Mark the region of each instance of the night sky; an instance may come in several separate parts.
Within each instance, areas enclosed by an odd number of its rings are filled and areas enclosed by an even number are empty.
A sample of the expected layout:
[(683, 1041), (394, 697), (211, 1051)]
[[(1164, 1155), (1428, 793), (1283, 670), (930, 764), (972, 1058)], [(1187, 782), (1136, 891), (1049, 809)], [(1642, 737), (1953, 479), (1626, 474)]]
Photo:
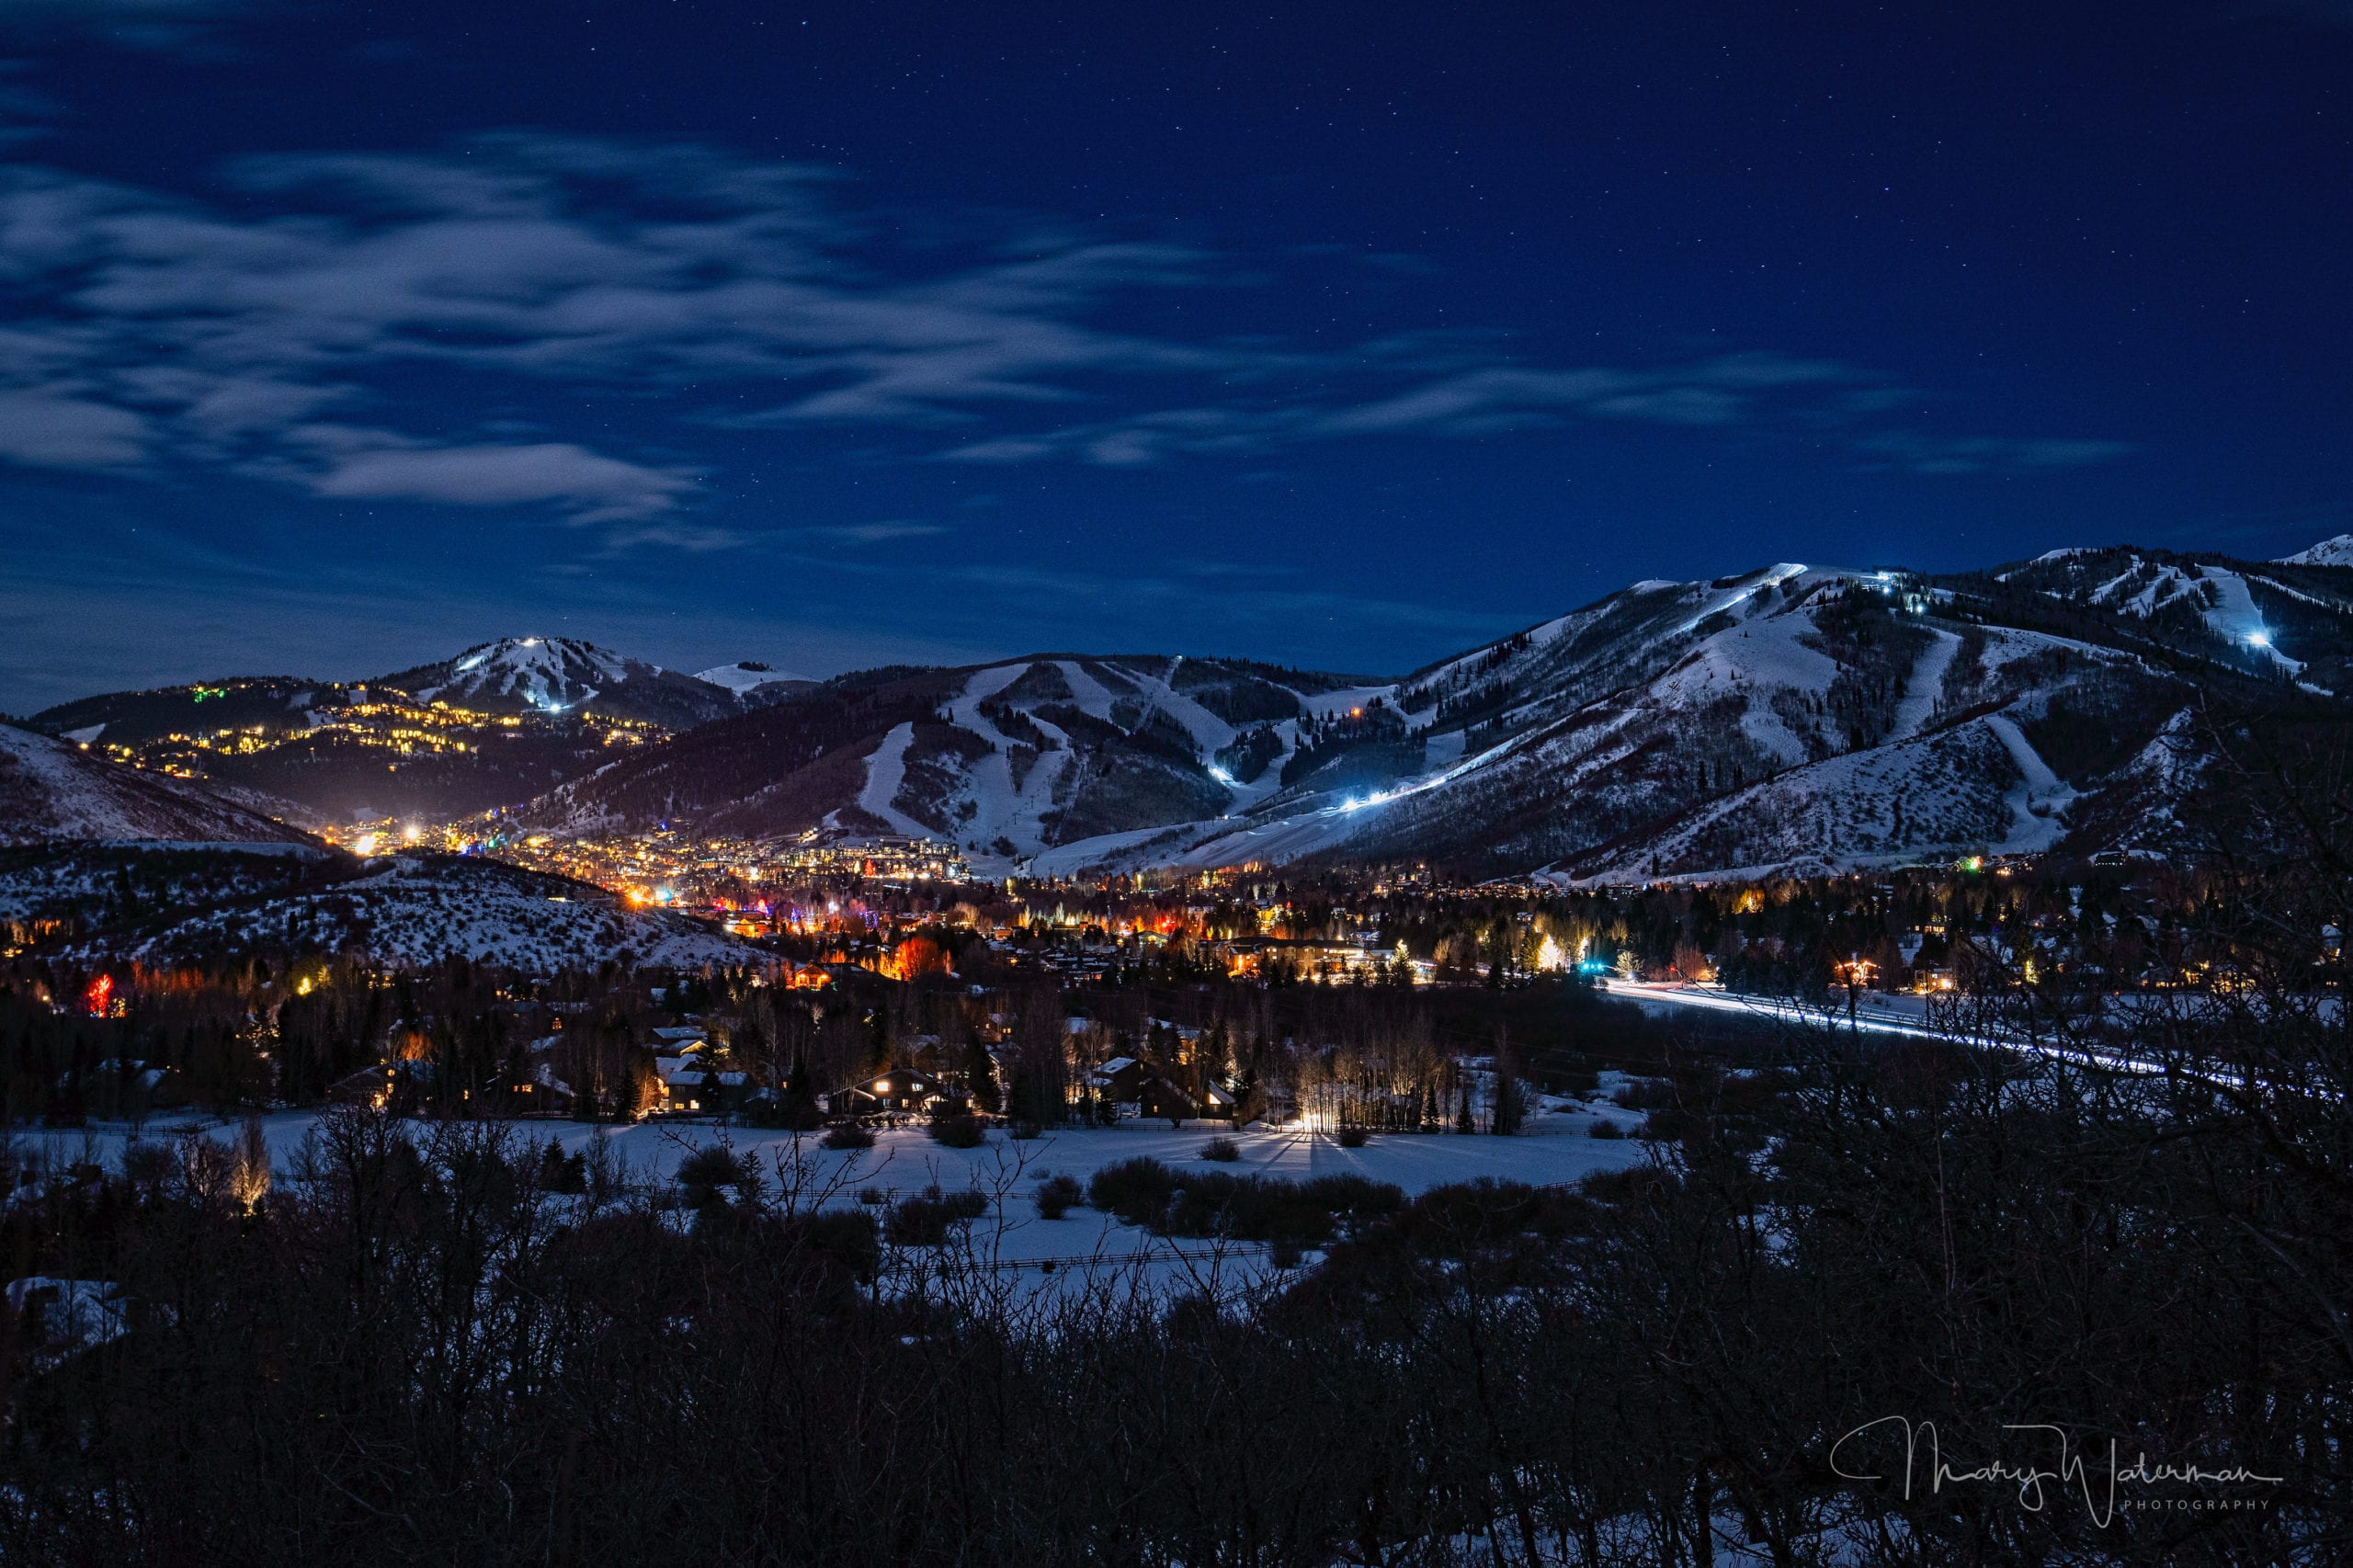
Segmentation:
[(0, 709), (19, 712), (97, 690), (233, 674), (380, 674), (502, 634), (579, 635), (687, 669), (746, 658), (807, 673), (1047, 650), (1243, 653), (1334, 669), (1392, 674), (1648, 577), (1712, 575), (1777, 561), (1949, 568), (2119, 540), (2269, 557), (2353, 528), (2352, 4), (1690, 6), (590, 5), (0, 0)]

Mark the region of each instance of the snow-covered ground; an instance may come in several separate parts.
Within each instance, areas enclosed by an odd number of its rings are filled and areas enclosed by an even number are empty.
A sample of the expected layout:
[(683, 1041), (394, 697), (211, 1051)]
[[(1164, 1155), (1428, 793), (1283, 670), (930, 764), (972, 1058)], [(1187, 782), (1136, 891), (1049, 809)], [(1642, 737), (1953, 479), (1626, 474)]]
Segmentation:
[(728, 690), (741, 697), (770, 685), (808, 683), (808, 677), (756, 665), (737, 663), (695, 672), (695, 678)]
[[(1054, 1132), (1017, 1142), (995, 1130), (976, 1150), (949, 1149), (916, 1126), (881, 1131), (871, 1151), (824, 1150), (818, 1136), (667, 1119), (606, 1128), (559, 1120), (513, 1124), (518, 1137), (582, 1153), (600, 1139), (633, 1184), (665, 1183), (688, 1155), (722, 1142), (757, 1161), (772, 1187), (786, 1179), (833, 1207), (856, 1207), (869, 1192), (894, 1201), (936, 1186), (944, 1191), (982, 1190), (992, 1205), (964, 1244), (946, 1250), (909, 1248), (901, 1265), (983, 1273), (1027, 1290), (1121, 1277), (1158, 1287), (1243, 1290), (1267, 1278), (1271, 1268), (1263, 1245), (1157, 1237), (1083, 1205), (1055, 1221), (1039, 1217), (1032, 1195), (1047, 1176), (1068, 1176), (1085, 1184), (1105, 1166), (1148, 1156), (1176, 1168), (1293, 1180), (1349, 1173), (1396, 1186), (1413, 1197), (1436, 1187), (1483, 1177), (1560, 1186), (1642, 1163), (1648, 1155), (1639, 1141), (1591, 1137), (1591, 1126), (1605, 1119), (1630, 1132), (1640, 1125), (1641, 1116), (1598, 1098), (1589, 1106), (1552, 1100), (1518, 1136), (1378, 1133), (1362, 1148), (1345, 1149), (1330, 1137), (1255, 1127), (1233, 1135), (1240, 1157), (1232, 1163), (1205, 1162), (1200, 1150), (1222, 1125), (1193, 1123), (1176, 1131), (1160, 1122)], [(118, 1162), (132, 1133), (121, 1123), (83, 1129), (17, 1132), (11, 1141), (20, 1164), (35, 1156), (49, 1168)], [(325, 1112), (270, 1114), (261, 1123), (279, 1180), (291, 1176), (306, 1138)], [(194, 1115), (153, 1119), (139, 1134), (150, 1142), (166, 1142), (192, 1131), (227, 1144), (240, 1134), (238, 1121)], [(1623, 1080), (1604, 1074), (1603, 1093)]]

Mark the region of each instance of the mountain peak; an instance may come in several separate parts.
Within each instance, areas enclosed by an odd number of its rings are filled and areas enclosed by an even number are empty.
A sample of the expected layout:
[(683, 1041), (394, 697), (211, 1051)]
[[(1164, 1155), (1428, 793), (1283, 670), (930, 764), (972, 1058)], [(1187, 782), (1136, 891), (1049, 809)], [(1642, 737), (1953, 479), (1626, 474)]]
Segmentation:
[(452, 658), (381, 677), (381, 684), (404, 691), (423, 702), (444, 701), (453, 706), (494, 712), (536, 712), (556, 717), (591, 709), (599, 715), (653, 722), (669, 729), (685, 728), (740, 710), (733, 692), (580, 639), (535, 635), (506, 637), (474, 645)]
[(2296, 553), (2278, 558), (2274, 563), (2328, 566), (2353, 566), (2353, 533), (2347, 533), (2322, 541)]

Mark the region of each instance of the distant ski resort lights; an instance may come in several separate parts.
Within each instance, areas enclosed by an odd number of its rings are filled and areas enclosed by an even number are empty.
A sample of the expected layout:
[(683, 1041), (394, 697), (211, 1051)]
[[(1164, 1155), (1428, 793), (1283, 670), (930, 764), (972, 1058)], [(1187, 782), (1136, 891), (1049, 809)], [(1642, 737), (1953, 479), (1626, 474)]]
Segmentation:
[(2257, 630), (2247, 633), (2245, 640), (2249, 646), (2257, 649), (2268, 649), (2271, 640), (2267, 631)]

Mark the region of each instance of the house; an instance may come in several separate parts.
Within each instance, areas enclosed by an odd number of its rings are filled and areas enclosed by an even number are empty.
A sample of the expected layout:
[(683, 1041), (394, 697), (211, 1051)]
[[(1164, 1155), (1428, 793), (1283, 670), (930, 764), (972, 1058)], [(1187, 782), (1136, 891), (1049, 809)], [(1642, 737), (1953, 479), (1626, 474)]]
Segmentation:
[(860, 1117), (896, 1112), (935, 1112), (961, 1107), (970, 1098), (964, 1090), (948, 1085), (936, 1075), (912, 1066), (892, 1066), (830, 1096), (829, 1106), (834, 1114)]
[(1147, 1062), (1125, 1056), (1110, 1060), (1086, 1075), (1086, 1085), (1101, 1099), (1120, 1108), (1122, 1113), (1150, 1119), (1192, 1119), (1232, 1118), (1235, 1100), (1227, 1091), (1211, 1085), (1197, 1097)]
[(672, 1113), (700, 1114), (718, 1110), (716, 1075), (697, 1068), (687, 1068), (664, 1076), (661, 1109)]
[(1087, 1074), (1086, 1083), (1099, 1097), (1118, 1104), (1131, 1105), (1135, 1103), (1147, 1080), (1154, 1076), (1154, 1071), (1134, 1057), (1121, 1056), (1108, 1061)]
[(1154, 1074), (1145, 1081), (1135, 1102), (1137, 1114), (1142, 1118), (1176, 1120), (1208, 1119), (1229, 1119), (1233, 1116), (1234, 1101), (1230, 1093), (1211, 1085), (1198, 1097), (1165, 1077)]
[(552, 1062), (541, 1062), (532, 1066), (527, 1082), (517, 1085), (517, 1091), (531, 1096), (533, 1112), (543, 1114), (569, 1114), (574, 1108), (574, 1092), (569, 1084), (557, 1076)]
[(93, 1069), (85, 1085), (86, 1094), (115, 1115), (137, 1115), (181, 1107), (188, 1103), (184, 1078), (175, 1068), (154, 1066), (136, 1059), (108, 1058)]

